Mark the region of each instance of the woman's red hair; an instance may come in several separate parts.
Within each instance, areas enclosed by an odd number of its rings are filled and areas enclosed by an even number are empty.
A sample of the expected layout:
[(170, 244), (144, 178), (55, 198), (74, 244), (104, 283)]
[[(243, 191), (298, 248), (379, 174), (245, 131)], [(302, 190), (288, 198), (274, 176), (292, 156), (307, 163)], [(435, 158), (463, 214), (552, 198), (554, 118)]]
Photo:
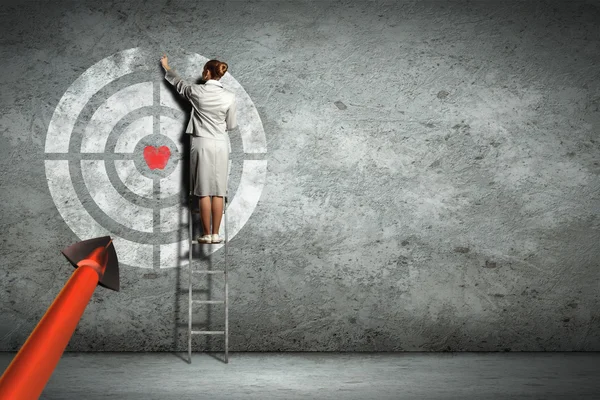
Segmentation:
[(214, 59), (208, 61), (204, 66), (204, 71), (209, 71), (212, 79), (219, 79), (227, 72), (228, 68), (227, 63)]

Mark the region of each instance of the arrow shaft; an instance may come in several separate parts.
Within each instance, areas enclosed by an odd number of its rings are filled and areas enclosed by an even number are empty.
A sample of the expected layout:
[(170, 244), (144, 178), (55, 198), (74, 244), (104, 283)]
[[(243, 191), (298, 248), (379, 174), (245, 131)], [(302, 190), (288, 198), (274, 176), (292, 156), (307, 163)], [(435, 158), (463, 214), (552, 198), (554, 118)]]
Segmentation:
[(99, 281), (99, 274), (94, 265), (88, 265), (82, 262), (64, 286), (8, 367), (0, 379), (0, 400), (11, 399), (38, 399), (61, 357)]

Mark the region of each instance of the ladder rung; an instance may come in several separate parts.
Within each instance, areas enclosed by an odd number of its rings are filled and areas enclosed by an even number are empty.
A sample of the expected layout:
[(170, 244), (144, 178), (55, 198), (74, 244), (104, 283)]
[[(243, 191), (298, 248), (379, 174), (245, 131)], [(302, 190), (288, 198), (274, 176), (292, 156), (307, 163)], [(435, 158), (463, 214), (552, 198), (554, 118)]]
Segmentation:
[(225, 271), (223, 270), (192, 270), (192, 273), (203, 273), (210, 274), (225, 273)]
[(224, 304), (224, 300), (192, 300), (192, 303), (201, 304)]
[(191, 331), (191, 334), (224, 334), (224, 331)]
[(192, 244), (209, 244), (207, 245), (216, 244), (223, 244), (227, 241), (224, 240), (219, 243), (200, 243), (196, 240), (192, 240)]

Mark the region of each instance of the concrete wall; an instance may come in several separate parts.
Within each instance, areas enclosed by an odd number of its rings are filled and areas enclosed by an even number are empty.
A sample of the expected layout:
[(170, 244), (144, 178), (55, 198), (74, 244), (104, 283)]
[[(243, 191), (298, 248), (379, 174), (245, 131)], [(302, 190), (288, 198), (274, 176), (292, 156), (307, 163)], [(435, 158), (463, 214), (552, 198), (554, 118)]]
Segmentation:
[[(189, 108), (164, 81), (158, 58), (166, 51), (172, 67), (191, 80), (198, 79), (205, 58), (218, 58), (230, 64), (226, 85), (236, 92), (241, 110), (241, 131), (231, 134), (230, 219), (233, 236), (229, 246), (230, 351), (477, 351), (600, 350), (600, 257), (599, 242), (600, 180), (600, 5), (594, 1), (558, 2), (422, 1), (402, 2), (346, 1), (124, 2), (10, 2), (1, 9), (0, 219), (0, 351), (18, 350), (73, 271), (59, 251), (83, 238), (111, 234), (121, 261), (121, 291), (96, 290), (67, 349), (71, 351), (166, 351), (186, 349), (187, 295), (185, 183), (186, 140), (182, 139)], [(169, 146), (173, 154), (164, 170), (147, 170), (141, 150), (149, 144)], [(209, 321), (211, 330), (222, 328), (222, 305), (194, 311), (197, 326)], [(196, 298), (222, 296), (222, 279), (195, 280)], [(193, 339), (195, 350), (222, 349), (222, 337)], [(218, 269), (225, 253), (223, 247), (196, 256)], [(129, 153), (118, 152), (119, 137), (129, 135)]]

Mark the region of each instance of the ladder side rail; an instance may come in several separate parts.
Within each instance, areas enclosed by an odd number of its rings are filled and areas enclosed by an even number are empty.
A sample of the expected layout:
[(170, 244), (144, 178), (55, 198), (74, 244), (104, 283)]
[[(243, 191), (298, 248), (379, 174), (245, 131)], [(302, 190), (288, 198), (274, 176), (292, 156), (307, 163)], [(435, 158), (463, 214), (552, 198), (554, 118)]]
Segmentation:
[(228, 243), (229, 241), (227, 227), (227, 215), (226, 211), (227, 205), (227, 193), (225, 198), (224, 215), (224, 229), (225, 233), (224, 256), (224, 278), (225, 292), (224, 297), (225, 319), (225, 362), (228, 363), (228, 340), (229, 336), (228, 317), (228, 307), (229, 305), (228, 298)]
[(193, 205), (193, 192), (191, 163), (192, 161), (192, 137), (189, 135), (190, 151), (189, 159), (190, 161), (190, 167), (188, 171), (189, 175), (188, 213), (188, 270), (189, 274), (188, 291), (188, 357), (190, 365), (192, 361), (191, 355), (192, 337), (192, 279), (193, 271), (192, 265), (193, 243), (193, 215), (192, 211)]

